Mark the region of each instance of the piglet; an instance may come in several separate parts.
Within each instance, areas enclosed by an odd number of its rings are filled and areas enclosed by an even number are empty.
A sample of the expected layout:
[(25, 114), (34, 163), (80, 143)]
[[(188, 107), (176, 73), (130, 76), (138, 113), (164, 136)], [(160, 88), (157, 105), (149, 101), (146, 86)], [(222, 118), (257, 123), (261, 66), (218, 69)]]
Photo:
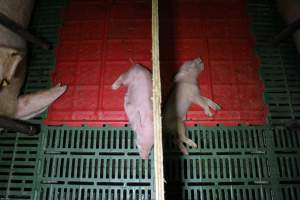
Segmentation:
[(185, 143), (195, 148), (198, 147), (193, 141), (186, 136), (184, 122), (186, 118), (186, 114), (191, 104), (194, 103), (198, 105), (204, 109), (204, 113), (208, 116), (212, 118), (213, 114), (210, 110), (211, 107), (214, 110), (219, 110), (222, 108), (211, 100), (201, 95), (198, 85), (197, 80), (198, 75), (202, 72), (204, 68), (204, 64), (200, 58), (195, 58), (197, 59), (187, 61), (181, 66), (179, 71), (175, 77), (175, 88), (171, 92), (166, 104), (165, 108), (163, 112), (163, 120), (164, 130), (167, 132), (176, 133), (175, 142), (179, 147), (183, 154), (188, 154), (186, 147), (182, 144)]
[(128, 87), (127, 93), (125, 94), (124, 101), (124, 108), (130, 123), (136, 135), (136, 141), (140, 156), (143, 159), (148, 159), (149, 154), (154, 143), (153, 121), (152, 96), (152, 83), (151, 74), (146, 68), (139, 64), (134, 64), (128, 71), (118, 77), (118, 79), (113, 83), (112, 88), (114, 90), (118, 89), (122, 84)]

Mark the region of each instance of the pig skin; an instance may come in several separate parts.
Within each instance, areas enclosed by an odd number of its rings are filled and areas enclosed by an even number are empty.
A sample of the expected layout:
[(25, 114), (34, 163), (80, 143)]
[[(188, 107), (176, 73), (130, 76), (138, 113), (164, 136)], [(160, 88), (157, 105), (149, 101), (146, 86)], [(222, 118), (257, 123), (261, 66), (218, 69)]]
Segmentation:
[(128, 87), (127, 93), (125, 94), (124, 101), (124, 108), (128, 118), (130, 124), (136, 135), (136, 143), (139, 150), (140, 157), (145, 160), (149, 158), (148, 157), (154, 143), (153, 121), (152, 96), (152, 84), (151, 73), (146, 68), (139, 64), (134, 64), (128, 71), (121, 75), (119, 77), (112, 85), (112, 89), (117, 90), (122, 84)]
[(212, 118), (213, 114), (209, 109), (218, 110), (222, 108), (211, 100), (201, 95), (200, 92), (197, 81), (198, 76), (204, 68), (203, 61), (199, 58), (195, 58), (197, 59), (187, 61), (181, 66), (179, 71), (175, 77), (175, 88), (171, 92), (166, 104), (165, 108), (163, 112), (163, 127), (165, 132), (169, 132), (175, 134), (174, 140), (183, 154), (187, 155), (188, 153), (187, 149), (183, 143), (185, 143), (195, 148), (197, 147), (197, 144), (187, 137), (185, 131), (184, 121), (188, 110), (191, 104), (194, 103), (198, 105), (204, 109), (204, 113), (208, 116)]
[[(20, 93), (26, 74), (26, 65), (27, 61), (26, 57), (27, 49), (26, 41), (21, 37), (0, 24), (0, 115), (21, 119), (29, 119), (36, 116), (48, 108), (47, 107), (66, 91), (67, 86), (59, 84), (49, 89), (30, 94), (20, 95)], [(25, 28), (29, 25), (31, 13), (34, 5), (34, 0), (0, 0), (0, 12), (4, 14), (12, 20)], [(2, 85), (3, 81), (5, 81), (7, 85)]]

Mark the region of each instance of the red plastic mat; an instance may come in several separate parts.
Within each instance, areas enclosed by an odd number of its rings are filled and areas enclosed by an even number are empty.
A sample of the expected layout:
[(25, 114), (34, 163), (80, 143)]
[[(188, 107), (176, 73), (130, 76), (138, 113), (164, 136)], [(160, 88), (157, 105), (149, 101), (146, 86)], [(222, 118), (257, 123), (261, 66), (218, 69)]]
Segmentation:
[[(84, 124), (93, 125), (100, 125), (104, 124), (121, 125), (126, 124), (127, 120), (123, 107), (123, 101), (126, 87), (113, 92), (111, 85), (118, 76), (130, 67), (129, 57), (130, 58), (151, 68), (151, 6), (148, 1), (129, 1), (73, 0), (64, 11), (63, 16), (64, 23), (60, 31), (60, 41), (56, 51), (56, 69), (52, 77), (54, 83), (61, 82), (69, 86), (67, 92), (49, 108), (46, 124), (53, 125), (63, 124), (76, 126)], [(182, 1), (161, 1), (160, 10), (160, 40), (161, 74), (164, 98), (170, 89), (172, 78), (183, 61), (197, 57), (201, 57), (204, 61), (205, 66), (204, 71), (199, 77), (199, 82), (202, 94), (218, 103), (223, 108), (212, 119), (205, 116), (202, 109), (194, 105), (190, 109), (187, 115), (187, 124), (199, 123), (205, 125), (223, 124), (227, 125), (248, 124), (266, 124), (267, 109), (263, 101), (263, 84), (258, 75), (259, 62), (255, 52), (255, 44), (250, 31), (249, 18), (246, 13), (246, 5), (244, 0), (233, 0), (229, 1), (213, 0), (194, 1), (190, 0)]]

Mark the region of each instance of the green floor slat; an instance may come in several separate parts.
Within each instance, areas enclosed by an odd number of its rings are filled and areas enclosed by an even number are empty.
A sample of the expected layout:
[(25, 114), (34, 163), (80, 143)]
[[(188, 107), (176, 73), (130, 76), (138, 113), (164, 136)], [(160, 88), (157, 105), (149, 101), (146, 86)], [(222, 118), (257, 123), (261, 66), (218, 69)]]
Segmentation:
[(85, 188), (80, 186), (72, 185), (61, 187), (61, 185), (51, 185), (53, 186), (42, 185), (41, 199), (98, 199), (125, 199), (134, 200), (151, 199), (151, 188), (147, 187), (139, 188), (141, 187), (133, 187), (130, 189), (124, 189), (123, 185), (117, 186), (89, 186)]
[(34, 176), (36, 172), (37, 154), (38, 147), (39, 143), (38, 137), (32, 137), (24, 136), (20, 134), (10, 133), (1, 133), (0, 140), (1, 141), (0, 146), (1, 150), (0, 151), (0, 199), (32, 199), (32, 195), (35, 187)]
[[(239, 127), (220, 127), (208, 128), (190, 127), (188, 131), (190, 138), (194, 138), (199, 147), (195, 150), (190, 149), (190, 155), (186, 156), (182, 156), (178, 151), (174, 151), (174, 148), (170, 138), (166, 138), (165, 152), (165, 174), (168, 184), (166, 185), (167, 199), (250, 199), (291, 199), (295, 200), (300, 198), (298, 192), (300, 188), (300, 131), (289, 131), (285, 128), (259, 127), (254, 127), (243, 126)], [(235, 197), (240, 192), (243, 197)], [(226, 197), (226, 191), (229, 192)], [(221, 192), (223, 196), (220, 197)]]
[(122, 128), (116, 128), (108, 127), (96, 128), (82, 127), (78, 128), (62, 127), (50, 127), (44, 126), (43, 131), (44, 135), (42, 141), (40, 159), (41, 157), (41, 165), (38, 171), (37, 179), (39, 186), (36, 198), (39, 199), (99, 199), (116, 199), (123, 196), (123, 199), (153, 199), (153, 154), (148, 161), (144, 161), (139, 158), (138, 151), (134, 143), (134, 136), (132, 130), (126, 127)]
[[(181, 195), (183, 199), (273, 199), (274, 194), (277, 200), (278, 193), (277, 188), (279, 186), (278, 177), (278, 168), (273, 149), (273, 133), (271, 127), (254, 127), (242, 126), (240, 127), (220, 127), (208, 128), (190, 127), (188, 130), (191, 138), (195, 138), (199, 147), (195, 150), (190, 150), (190, 155), (186, 156), (182, 156), (175, 152), (170, 156), (170, 152), (173, 147), (171, 143), (165, 145), (166, 150), (165, 159), (165, 173), (169, 186), (167, 184), (167, 199), (181, 199), (176, 196)], [(176, 190), (182, 191), (179, 194), (173, 193), (175, 185), (179, 183), (183, 185)]]
[[(152, 169), (151, 160), (147, 161), (143, 161), (139, 158), (136, 147), (133, 146), (133, 133), (129, 128), (121, 130), (114, 128), (104, 128), (100, 130), (96, 128), (66, 128), (49, 128), (44, 138), (43, 146), (44, 156), (43, 154), (44, 164), (42, 173), (42, 177), (49, 178), (55, 177), (64, 180), (70, 178), (70, 181), (85, 178), (90, 181), (97, 182), (101, 177), (101, 180), (109, 182), (113, 180), (118, 182), (122, 182), (127, 179), (128, 182), (147, 182), (151, 181), (152, 175), (151, 177)], [(117, 141), (122, 140), (122, 145), (117, 145)], [(61, 172), (67, 168), (71, 169), (62, 173)], [(115, 133), (113, 138), (111, 133)], [(95, 179), (92, 181), (92, 175)], [(61, 173), (61, 176), (56, 175)]]
[(291, 39), (285, 42), (278, 47), (271, 46), (271, 38), (278, 34), (284, 26), (284, 24), (275, 7), (274, 2), (267, 0), (257, 1), (259, 0), (250, 0), (248, 4), (248, 10), (252, 20), (252, 25), (253, 33), (256, 39), (256, 50), (261, 62), (260, 74), (265, 84), (265, 100), (269, 107), (269, 123), (273, 125), (281, 125), (292, 119), (299, 118), (299, 109), (294, 108), (300, 104), (300, 100), (292, 96), (300, 93), (300, 73), (299, 69), (300, 65), (300, 58)]
[[(293, 118), (300, 118), (300, 72), (299, 63), (300, 59), (290, 39), (276, 48), (269, 45), (270, 39), (284, 26), (272, 2), (268, 0), (248, 0), (248, 10), (252, 20), (253, 33), (256, 39), (256, 50), (261, 62), (260, 74), (265, 84), (264, 98), (269, 107), (269, 126), (258, 127), (254, 126), (226, 127), (221, 126), (209, 128), (198, 126), (188, 128), (188, 134), (199, 146), (195, 149), (189, 149), (190, 155), (186, 156), (181, 155), (170, 139), (165, 139), (165, 160), (166, 192), (167, 199), (185, 199), (198, 200), (203, 199), (234, 200), (296, 200), (300, 199), (300, 131), (290, 131), (281, 127), (275, 127)], [(139, 159), (132, 132), (129, 127), (103, 127), (99, 128), (79, 127), (75, 128), (51, 126), (42, 126), (41, 135), (32, 137), (5, 131), (0, 133), (0, 199), (66, 200), (77, 199), (105, 200), (120, 199), (154, 199), (154, 184), (153, 152), (149, 161), (143, 161)], [(31, 25), (31, 30), (40, 36), (56, 44), (58, 40), (58, 29), (61, 25), (60, 16), (62, 7), (66, 4), (66, 0), (38, 0)], [(51, 84), (49, 75), (55, 65), (54, 51), (33, 48), (29, 51), (30, 63), (28, 69), (28, 76), (25, 87), (25, 92), (31, 92), (43, 89), (50, 88)], [(40, 124), (46, 113), (30, 121)]]

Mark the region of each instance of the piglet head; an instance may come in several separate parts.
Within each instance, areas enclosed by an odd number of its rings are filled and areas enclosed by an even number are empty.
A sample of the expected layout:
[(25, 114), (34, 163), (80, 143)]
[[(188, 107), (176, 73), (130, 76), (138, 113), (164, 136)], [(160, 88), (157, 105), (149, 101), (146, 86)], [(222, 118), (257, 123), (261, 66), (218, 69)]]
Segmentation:
[(0, 88), (4, 87), (8, 84), (15, 74), (16, 69), (20, 62), (23, 58), (23, 53), (15, 49), (10, 48), (6, 47), (0, 46)]
[(126, 85), (127, 87), (130, 83), (134, 83), (134, 80), (139, 77), (139, 74), (143, 68), (140, 64), (134, 64), (128, 71), (120, 75), (116, 81), (112, 84), (112, 88), (113, 90), (117, 90), (121, 85)]
[(194, 82), (196, 81), (199, 74), (201, 72), (204, 70), (204, 65), (201, 59), (199, 58), (195, 58), (197, 59), (187, 61), (183, 63), (183, 64), (180, 68), (178, 73), (176, 74), (175, 79), (176, 82)]

